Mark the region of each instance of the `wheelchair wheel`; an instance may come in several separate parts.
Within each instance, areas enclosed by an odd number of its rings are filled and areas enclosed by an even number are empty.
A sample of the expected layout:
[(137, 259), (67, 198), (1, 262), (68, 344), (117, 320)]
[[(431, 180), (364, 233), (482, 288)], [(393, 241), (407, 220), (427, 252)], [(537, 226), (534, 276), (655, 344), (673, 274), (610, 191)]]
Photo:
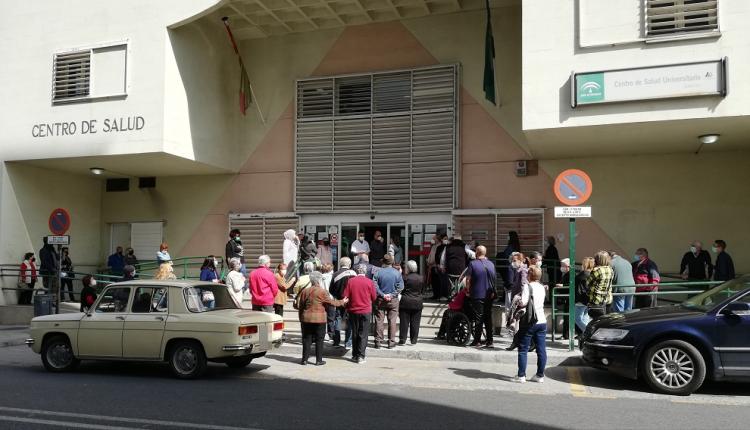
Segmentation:
[(472, 336), (472, 324), (467, 315), (463, 313), (456, 313), (452, 318), (449, 324), (449, 327), (447, 335), (447, 340), (449, 343), (461, 346), (466, 346), (471, 342)]

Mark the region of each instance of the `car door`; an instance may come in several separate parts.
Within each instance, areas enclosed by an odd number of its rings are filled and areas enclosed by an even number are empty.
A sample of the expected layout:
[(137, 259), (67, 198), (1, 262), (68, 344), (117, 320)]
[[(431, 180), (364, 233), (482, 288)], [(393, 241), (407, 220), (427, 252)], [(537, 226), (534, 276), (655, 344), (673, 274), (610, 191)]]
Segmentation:
[(81, 320), (78, 337), (78, 355), (86, 357), (99, 357), (118, 358), (122, 357), (122, 339), (124, 323), (127, 316), (127, 311), (130, 299), (131, 287), (111, 287), (104, 290), (94, 308), (87, 313)]
[(161, 357), (161, 348), (166, 321), (168, 315), (167, 300), (168, 287), (143, 286), (145, 287), (136, 287), (129, 313), (124, 323), (123, 336), (123, 357), (130, 359), (157, 359)]
[(732, 302), (738, 304), (737, 308), (746, 308), (742, 310), (736, 310), (731, 313), (721, 312), (717, 315), (716, 335), (717, 341), (715, 348), (720, 355), (725, 375), (730, 377), (735, 376), (750, 377), (750, 292)]

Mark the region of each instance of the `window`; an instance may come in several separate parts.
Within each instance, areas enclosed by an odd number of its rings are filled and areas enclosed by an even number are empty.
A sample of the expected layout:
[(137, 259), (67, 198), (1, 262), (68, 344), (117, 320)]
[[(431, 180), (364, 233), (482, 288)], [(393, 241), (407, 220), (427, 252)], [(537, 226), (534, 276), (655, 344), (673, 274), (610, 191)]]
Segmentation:
[(648, 37), (655, 37), (668, 35), (718, 31), (718, 0), (645, 0), (645, 32)]
[(299, 80), (297, 84), (296, 129), (295, 210), (304, 213), (356, 212), (401, 209), (451, 210), (455, 205), (455, 155), (457, 147), (458, 95), (458, 65), (444, 65), (417, 69)]
[(155, 312), (160, 313), (167, 312), (168, 307), (167, 296), (167, 288), (149, 287), (139, 287), (136, 290), (131, 308), (131, 313), (146, 313)]
[(118, 44), (59, 53), (54, 55), (52, 101), (58, 103), (93, 99), (105, 97), (123, 96), (127, 93), (126, 78), (127, 54), (127, 44)]
[(104, 291), (102, 297), (95, 310), (98, 313), (121, 313), (126, 311), (130, 295), (130, 288), (121, 287), (117, 288), (110, 288)]
[(237, 305), (229, 292), (229, 290), (225, 285), (217, 284), (205, 284), (183, 289), (183, 292), (187, 309), (191, 312), (198, 313), (223, 309), (238, 309)]

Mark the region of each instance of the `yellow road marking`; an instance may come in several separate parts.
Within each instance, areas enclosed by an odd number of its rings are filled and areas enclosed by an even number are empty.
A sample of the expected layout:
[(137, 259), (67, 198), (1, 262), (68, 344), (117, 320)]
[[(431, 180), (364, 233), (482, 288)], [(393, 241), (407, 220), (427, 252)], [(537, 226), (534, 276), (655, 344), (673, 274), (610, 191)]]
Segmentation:
[(585, 398), (608, 399), (615, 399), (615, 396), (592, 394), (589, 389), (583, 385), (581, 373), (579, 369), (575, 367), (566, 367), (567, 371), (571, 394), (575, 397)]

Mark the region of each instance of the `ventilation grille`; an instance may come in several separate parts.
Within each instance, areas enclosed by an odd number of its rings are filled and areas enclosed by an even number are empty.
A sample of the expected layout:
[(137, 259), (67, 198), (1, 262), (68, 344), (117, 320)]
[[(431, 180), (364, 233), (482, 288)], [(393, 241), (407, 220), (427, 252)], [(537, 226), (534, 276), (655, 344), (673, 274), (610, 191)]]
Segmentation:
[(489, 213), (482, 215), (454, 215), (454, 232), (461, 235), (466, 243), (477, 241), (488, 248), (488, 256), (492, 257), (504, 250), (508, 242), (510, 230), (518, 233), (521, 246), (521, 252), (527, 254), (532, 251), (543, 252), (544, 225), (543, 212), (538, 213), (516, 214)]
[(283, 245), (283, 232), (289, 229), (297, 230), (299, 226), (299, 220), (296, 216), (286, 215), (260, 214), (237, 214), (229, 216), (229, 229), (240, 229), (246, 262), (249, 268), (254, 267), (260, 255), (269, 255), (274, 266), (282, 261)]
[(670, 1), (658, 0), (645, 0), (646, 21), (645, 26), (647, 36), (659, 36), (686, 33), (718, 31), (718, 0), (674, 0)]
[(54, 61), (53, 80), (53, 100), (57, 101), (89, 96), (90, 92), (91, 70), (91, 50), (80, 51), (55, 55)]

